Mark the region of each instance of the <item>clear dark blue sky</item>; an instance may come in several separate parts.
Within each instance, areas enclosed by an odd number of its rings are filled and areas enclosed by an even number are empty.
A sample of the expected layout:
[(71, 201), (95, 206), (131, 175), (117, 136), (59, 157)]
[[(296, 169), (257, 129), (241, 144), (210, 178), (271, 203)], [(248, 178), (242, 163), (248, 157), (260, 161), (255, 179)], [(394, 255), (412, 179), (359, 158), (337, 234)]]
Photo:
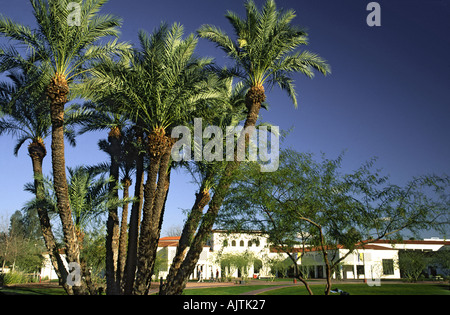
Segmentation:
[[(332, 159), (345, 149), (344, 171), (350, 171), (374, 156), (378, 157), (377, 167), (390, 175), (392, 182), (402, 185), (414, 176), (431, 173), (450, 174), (450, 34), (450, 0), (393, 0), (377, 1), (381, 6), (381, 27), (369, 27), (366, 23), (368, 0), (297, 0), (289, 1), (277, 0), (278, 7), (295, 9), (298, 15), (294, 22), (309, 29), (310, 44), (306, 49), (318, 53), (332, 65), (332, 75), (325, 78), (319, 75), (312, 80), (299, 76), (295, 76), (299, 99), (299, 108), (295, 109), (286, 95), (275, 88), (267, 93), (270, 110), (262, 113), (261, 118), (285, 129), (294, 127), (284, 143), (302, 152), (324, 153)], [(163, 21), (183, 23), (186, 33), (194, 32), (201, 24), (214, 24), (229, 32), (230, 28), (224, 16), (227, 8), (244, 16), (243, 1), (189, 0), (146, 1), (141, 0), (110, 0), (103, 11), (124, 18), (121, 40), (137, 44), (137, 33), (140, 28), (150, 32)], [(24, 145), (16, 158), (12, 154), (15, 141), (4, 135), (0, 140), (1, 147), (0, 160), (0, 216), (6, 216), (21, 208), (31, 195), (22, 191), (24, 183), (32, 179), (31, 162)], [(163, 229), (183, 224), (184, 215), (180, 208), (190, 208), (194, 200), (195, 186), (184, 172), (180, 171), (173, 176)], [(77, 148), (66, 148), (67, 165), (91, 164), (106, 160), (106, 154), (97, 151), (98, 138), (107, 136), (96, 133), (79, 137)], [(0, 0), (0, 13), (31, 26), (33, 21), (28, 0)], [(205, 40), (200, 40), (197, 54), (215, 57), (221, 65), (228, 60), (221, 51)], [(50, 173), (50, 153), (44, 162), (44, 172)], [(45, 142), (50, 151), (50, 138)], [(264, 1), (256, 0), (260, 6)], [(0, 45), (6, 41), (0, 38)]]

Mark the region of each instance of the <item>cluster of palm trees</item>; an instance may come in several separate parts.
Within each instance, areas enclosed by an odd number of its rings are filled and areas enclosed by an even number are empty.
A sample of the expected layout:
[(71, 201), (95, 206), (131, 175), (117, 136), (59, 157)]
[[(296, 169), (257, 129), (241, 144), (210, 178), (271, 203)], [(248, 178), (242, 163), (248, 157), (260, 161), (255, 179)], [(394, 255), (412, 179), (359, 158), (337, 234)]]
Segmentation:
[[(178, 125), (192, 127), (194, 118), (203, 118), (203, 125), (230, 126), (243, 122), (245, 127), (256, 125), (261, 107), (266, 98), (265, 87), (276, 85), (287, 92), (296, 106), (297, 102), (292, 75), (300, 72), (311, 78), (316, 70), (325, 75), (331, 71), (325, 60), (313, 53), (298, 49), (308, 41), (307, 32), (291, 24), (296, 14), (293, 10), (280, 11), (273, 0), (268, 0), (261, 10), (250, 0), (245, 3), (246, 17), (242, 18), (230, 11), (225, 16), (234, 28), (235, 38), (230, 37), (216, 26), (202, 25), (195, 34), (184, 36), (183, 25), (163, 23), (150, 34), (143, 31), (139, 32), (139, 45), (134, 46), (118, 41), (121, 20), (115, 16), (98, 13), (107, 0), (83, 0), (80, 4), (80, 26), (68, 25), (69, 0), (30, 0), (37, 26), (33, 29), (15, 22), (4, 16), (0, 16), (0, 36), (7, 37), (17, 45), (0, 48), (0, 72), (7, 74), (9, 81), (1, 84), (0, 91), (1, 102), (0, 134), (9, 133), (19, 138), (14, 154), (27, 140), (31, 140), (28, 149), (33, 165), (36, 204), (44, 240), (54, 267), (67, 293), (72, 294), (95, 293), (89, 282), (89, 269), (80, 262), (80, 233), (74, 221), (75, 205), (71, 204), (65, 161), (64, 137), (73, 145), (76, 131), (107, 130), (109, 139), (100, 142), (100, 146), (110, 157), (109, 164), (108, 198), (118, 200), (118, 183), (123, 183), (125, 201), (134, 176), (134, 196), (129, 217), (127, 202), (123, 203), (122, 217), (119, 219), (119, 202), (109, 202), (106, 229), (106, 268), (107, 294), (148, 294), (155, 263), (157, 247), (169, 189), (171, 171), (176, 165), (188, 166), (200, 175), (201, 184), (183, 230), (177, 253), (165, 283), (160, 290), (160, 294), (180, 294), (194, 268), (241, 161), (183, 161), (177, 164), (170, 155), (176, 139), (171, 137), (171, 130)], [(80, 264), (83, 275), (81, 286), (69, 286), (65, 280), (70, 272), (64, 267), (50, 221), (46, 202), (42, 164), (47, 151), (43, 140), (51, 136), (52, 175), (57, 212), (60, 218), (67, 261)], [(198, 57), (194, 54), (199, 38), (207, 39), (223, 49), (233, 63), (229, 68), (219, 68), (211, 58)], [(84, 99), (84, 105), (67, 105), (69, 100)], [(27, 48), (25, 52), (18, 50), (19, 46)]]

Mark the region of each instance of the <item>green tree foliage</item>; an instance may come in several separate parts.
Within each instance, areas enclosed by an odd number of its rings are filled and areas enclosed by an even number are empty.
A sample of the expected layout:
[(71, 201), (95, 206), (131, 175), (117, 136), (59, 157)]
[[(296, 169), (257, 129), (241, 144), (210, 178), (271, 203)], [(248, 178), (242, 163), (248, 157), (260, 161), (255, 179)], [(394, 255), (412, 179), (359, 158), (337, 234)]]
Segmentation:
[[(67, 0), (30, 0), (37, 27), (33, 28), (15, 22), (4, 16), (0, 16), (0, 36), (6, 37), (27, 48), (26, 55), (22, 55), (12, 46), (0, 49), (0, 71), (10, 70), (24, 64), (37, 71), (41, 71), (42, 75), (37, 80), (46, 86), (45, 93), (49, 100), (50, 115), (52, 127), (52, 165), (58, 208), (63, 230), (68, 260), (79, 264), (79, 246), (76, 233), (72, 219), (66, 175), (64, 140), (64, 107), (71, 96), (69, 94), (71, 86), (85, 74), (89, 72), (93, 61), (105, 56), (116, 53), (123, 49), (128, 48), (128, 44), (120, 44), (115, 40), (105, 43), (99, 43), (99, 40), (108, 36), (118, 36), (121, 20), (111, 15), (100, 15), (99, 11), (107, 1), (103, 0), (85, 0), (78, 3), (80, 7), (77, 26), (68, 22), (71, 17), (70, 7), (71, 1)], [(65, 287), (67, 293), (83, 294), (87, 288), (83, 285), (75, 288)], [(29, 89), (33, 90), (33, 85), (29, 85)]]
[[(12, 271), (16, 271), (28, 273), (38, 272), (42, 266), (43, 260), (44, 245), (38, 236), (34, 234), (36, 228), (29, 222), (31, 221), (26, 212), (24, 216), (20, 211), (16, 211), (10, 218), (10, 224), (7, 232), (0, 233), (0, 260), (2, 268), (9, 267)], [(26, 280), (26, 277), (18, 277), (21, 279)]]
[(398, 265), (403, 278), (406, 278), (408, 281), (415, 282), (417, 281), (430, 262), (431, 261), (430, 256), (425, 253), (421, 251), (405, 250), (399, 252), (399, 256)]
[[(329, 65), (319, 56), (306, 51), (298, 52), (299, 47), (307, 44), (307, 33), (292, 24), (295, 14), (293, 10), (277, 10), (275, 2), (271, 0), (266, 1), (262, 9), (258, 9), (252, 0), (245, 1), (246, 18), (242, 19), (229, 10), (225, 16), (233, 28), (235, 39), (231, 38), (216, 26), (202, 25), (198, 31), (200, 37), (208, 39), (222, 49), (234, 63), (231, 69), (222, 69), (221, 73), (231, 74), (240, 78), (248, 89), (245, 96), (245, 104), (247, 108), (247, 116), (244, 122), (244, 128), (256, 126), (261, 106), (266, 99), (264, 84), (268, 82), (269, 86), (277, 85), (290, 96), (295, 106), (297, 106), (297, 98), (291, 74), (300, 73), (312, 77), (315, 69), (325, 75), (331, 72)], [(178, 272), (169, 290), (162, 289), (159, 294), (181, 294), (189, 276), (193, 271), (198, 260), (204, 244), (215, 222), (217, 216), (234, 178), (234, 174), (238, 169), (240, 162), (236, 159), (227, 163), (224, 171), (218, 183), (214, 189), (214, 194), (210, 201), (207, 213), (204, 215), (181, 268), (182, 272)], [(252, 131), (238, 136), (244, 140), (247, 148)]]
[(268, 234), (271, 242), (290, 255), (293, 261), (292, 248), (296, 246), (303, 249), (305, 245), (316, 247), (322, 251), (327, 269), (327, 276), (330, 281), (331, 270), (346, 257), (328, 261), (328, 250), (343, 245), (350, 250), (349, 254), (355, 249), (371, 241), (391, 237), (398, 237), (399, 233), (408, 231), (414, 233), (426, 229), (444, 230), (448, 223), (448, 201), (449, 177), (432, 175), (414, 178), (403, 187), (388, 183), (388, 176), (382, 176), (378, 171), (373, 169), (374, 161), (368, 162), (352, 173), (346, 174), (341, 171), (342, 155), (333, 160), (323, 158), (320, 162), (315, 161), (312, 155), (299, 153), (292, 150), (283, 150), (280, 156), (280, 166), (278, 171), (270, 173), (260, 173), (258, 165), (246, 164), (242, 166), (239, 178), (228, 196), (218, 224), (223, 228), (247, 230), (259, 230)]

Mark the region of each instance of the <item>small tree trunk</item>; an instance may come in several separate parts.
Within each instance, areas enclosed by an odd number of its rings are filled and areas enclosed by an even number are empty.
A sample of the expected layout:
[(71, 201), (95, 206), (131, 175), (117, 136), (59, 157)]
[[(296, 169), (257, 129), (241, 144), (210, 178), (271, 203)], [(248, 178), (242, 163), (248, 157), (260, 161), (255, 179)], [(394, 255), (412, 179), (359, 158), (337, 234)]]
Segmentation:
[(295, 277), (296, 278), (301, 281), (307, 290), (309, 294), (309, 295), (313, 295), (313, 293), (310, 287), (308, 282), (302, 277), (298, 269), (298, 267), (297, 260), (288, 252), (286, 252), (286, 253), (292, 261), (293, 262)]
[(315, 225), (318, 229), (320, 237), (321, 248), (324, 260), (326, 267), (326, 274), (327, 282), (325, 291), (325, 295), (329, 295), (331, 290), (331, 267), (330, 263), (328, 259), (328, 255), (327, 250), (325, 246), (325, 241), (321, 226), (317, 224)]

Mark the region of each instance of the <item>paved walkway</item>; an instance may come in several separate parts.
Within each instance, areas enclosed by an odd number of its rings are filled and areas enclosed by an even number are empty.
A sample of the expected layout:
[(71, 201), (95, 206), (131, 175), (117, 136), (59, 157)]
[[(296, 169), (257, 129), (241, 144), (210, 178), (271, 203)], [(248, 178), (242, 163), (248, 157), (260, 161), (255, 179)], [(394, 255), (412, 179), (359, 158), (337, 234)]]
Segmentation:
[(296, 283), (298, 284), (280, 285), (276, 285), (272, 287), (268, 287), (251, 291), (242, 293), (239, 295), (257, 295), (263, 292), (279, 289), (287, 287), (296, 286), (300, 285), (303, 286), (303, 285), (301, 282), (300, 284)]
[[(203, 282), (188, 282), (186, 286), (187, 289), (206, 288), (220, 287), (235, 286), (234, 282), (213, 282), (205, 281)], [(151, 287), (149, 294), (153, 294), (159, 292), (159, 282), (152, 282)]]

